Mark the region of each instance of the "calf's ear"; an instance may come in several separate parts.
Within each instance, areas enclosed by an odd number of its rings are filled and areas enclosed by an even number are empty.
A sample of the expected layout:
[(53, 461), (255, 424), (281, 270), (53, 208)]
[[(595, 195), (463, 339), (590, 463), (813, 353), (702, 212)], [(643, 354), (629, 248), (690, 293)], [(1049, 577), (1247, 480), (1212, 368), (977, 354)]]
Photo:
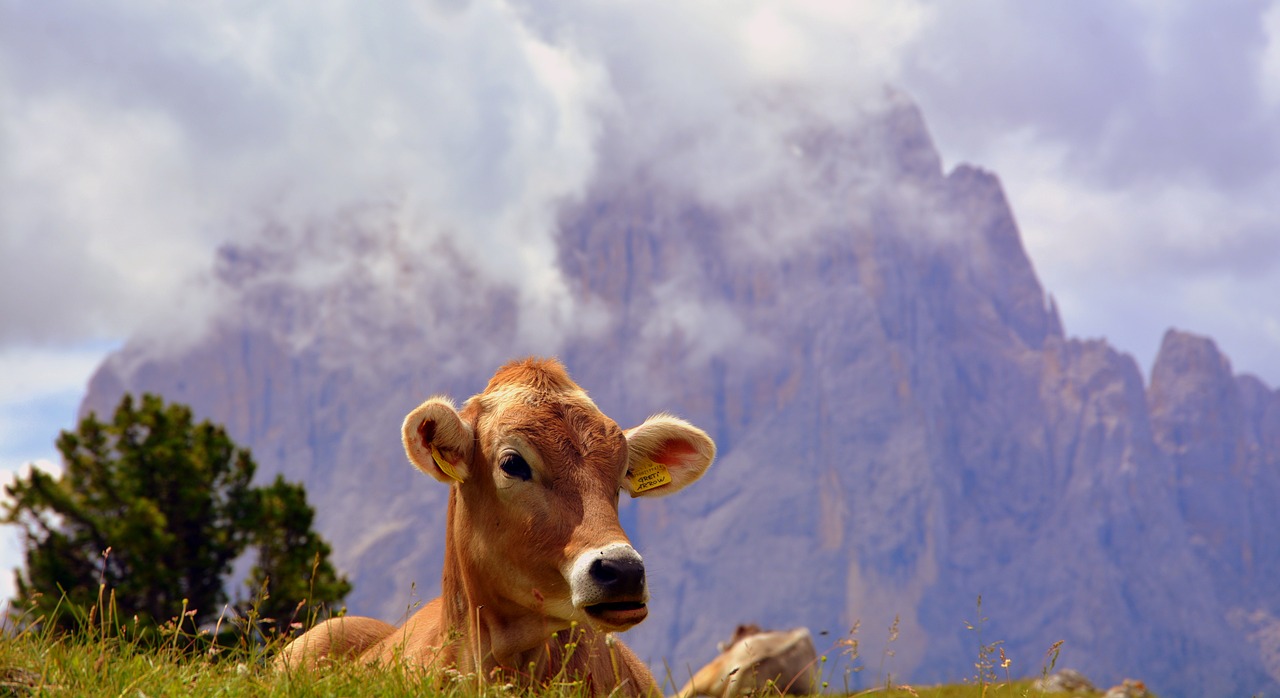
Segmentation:
[(409, 460), (419, 469), (438, 480), (448, 483), (462, 482), (468, 477), (474, 439), (472, 428), (463, 421), (450, 400), (443, 397), (432, 397), (415, 409), (405, 418), (402, 429), (404, 446)]
[(715, 444), (706, 433), (681, 419), (668, 415), (660, 414), (649, 418), (644, 423), (625, 432), (628, 444), (628, 468), (624, 484), (633, 497), (646, 496), (664, 496), (675, 492), (700, 478), (715, 458)]

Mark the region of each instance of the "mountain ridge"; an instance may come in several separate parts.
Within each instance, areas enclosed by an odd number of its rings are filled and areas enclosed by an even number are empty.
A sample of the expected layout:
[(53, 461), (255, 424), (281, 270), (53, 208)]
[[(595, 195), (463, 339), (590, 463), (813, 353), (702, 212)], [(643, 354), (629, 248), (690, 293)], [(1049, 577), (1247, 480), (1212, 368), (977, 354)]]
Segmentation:
[[(581, 197), (563, 204), (556, 233), (559, 270), (587, 322), (545, 320), (561, 358), (605, 412), (627, 428), (654, 411), (671, 410), (709, 430), (722, 455), (703, 482), (673, 498), (622, 505), (622, 519), (649, 563), (654, 612), (627, 640), (649, 661), (674, 660), (673, 677), (711, 657), (716, 642), (743, 620), (778, 627), (804, 625), (835, 640), (860, 621), (866, 648), (895, 625), (893, 674), (914, 681), (954, 680), (972, 674), (977, 597), (988, 628), (1027, 672), (1054, 642), (1065, 639), (1062, 660), (1104, 683), (1137, 674), (1165, 696), (1275, 691), (1280, 676), (1280, 595), (1264, 586), (1280, 555), (1263, 544), (1280, 498), (1280, 393), (1253, 378), (1235, 377), (1210, 340), (1179, 332), (1167, 334), (1148, 388), (1134, 360), (1100, 341), (1071, 339), (1036, 275), (997, 177), (967, 164), (945, 173), (918, 108), (896, 92), (855, 124), (812, 123), (794, 103), (768, 106), (782, 113), (777, 150), (788, 157), (732, 186), (687, 187), (668, 173), (685, 155), (661, 153), (606, 164)], [(222, 423), (254, 452), (264, 474), (305, 480), (338, 564), (357, 582), (350, 609), (392, 621), (437, 592), (446, 489), (423, 481), (404, 462), (396, 434), (402, 416), (429, 394), (472, 395), (505, 358), (548, 349), (521, 337), (522, 311), (514, 285), (488, 280), (446, 241), (418, 241), (372, 207), (326, 233), (290, 234), (222, 251), (217, 279), (227, 307), (206, 339), (174, 354), (133, 341), (96, 373), (81, 411), (107, 412), (124, 390), (158, 392)], [(328, 260), (323, 282), (295, 269), (315, 256)]]

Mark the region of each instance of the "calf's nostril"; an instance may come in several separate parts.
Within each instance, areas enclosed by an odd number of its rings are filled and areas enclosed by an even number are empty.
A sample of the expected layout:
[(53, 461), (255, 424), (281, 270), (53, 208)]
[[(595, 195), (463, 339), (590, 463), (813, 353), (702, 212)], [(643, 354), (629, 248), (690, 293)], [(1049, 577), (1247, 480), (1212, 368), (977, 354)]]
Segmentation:
[(617, 581), (618, 574), (613, 565), (609, 564), (605, 559), (598, 559), (592, 562), (590, 569), (590, 573), (593, 579), (598, 583), (604, 585), (610, 585)]
[(644, 569), (643, 564), (640, 560), (628, 557), (624, 558), (609, 558), (605, 557), (593, 560), (589, 568), (589, 574), (595, 583), (612, 594), (621, 595), (636, 595), (642, 593), (644, 588)]

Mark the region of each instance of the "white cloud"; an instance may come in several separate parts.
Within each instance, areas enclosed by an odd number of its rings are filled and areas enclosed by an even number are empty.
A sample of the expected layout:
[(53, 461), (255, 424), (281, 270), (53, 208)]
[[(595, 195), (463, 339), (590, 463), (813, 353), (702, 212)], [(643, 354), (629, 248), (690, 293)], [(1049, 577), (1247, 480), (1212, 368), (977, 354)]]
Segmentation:
[(66, 351), (56, 352), (31, 347), (9, 346), (0, 348), (0, 404), (7, 405), (16, 405), (39, 399), (49, 395), (67, 392), (84, 391), (90, 376), (107, 353), (117, 347), (111, 344), (85, 346)]
[[(21, 529), (16, 526), (2, 526), (0, 530), (0, 604), (8, 602), (16, 592), (14, 571), (24, 565), (24, 548)], [(35, 468), (56, 474), (61, 472), (60, 466), (50, 460), (36, 460), (11, 469), (6, 463), (0, 462), (0, 500), (6, 500), (8, 496), (4, 492), (4, 488), (13, 482), (15, 478), (27, 476), (31, 468)]]
[[(547, 44), (530, 32), (508, 6), (495, 0), (452, 9), (405, 3), (278, 3), (269, 7), (83, 6), (33, 6), (5, 11), (7, 52), (0, 48), (0, 94), (8, 107), (0, 118), (5, 244), (0, 270), (4, 317), (0, 341), (71, 340), (87, 336), (123, 337), (157, 316), (184, 281), (206, 271), (219, 242), (254, 236), (267, 221), (297, 227), (358, 205), (408, 198), (430, 213), (436, 227), (458, 231), (459, 244), (499, 278), (512, 278), (531, 263), (546, 269), (554, 251), (549, 236), (556, 201), (577, 192), (594, 165), (596, 95), (606, 87), (599, 68), (570, 47)], [(563, 292), (554, 278), (540, 272), (530, 290), (531, 303), (549, 302)], [(39, 287), (39, 303), (20, 302)]]
[(1262, 15), (1262, 27), (1265, 34), (1265, 45), (1260, 62), (1258, 90), (1262, 93), (1267, 105), (1272, 109), (1280, 109), (1280, 3), (1272, 3)]
[[(24, 475), (32, 465), (51, 472), (59, 472), (58, 457), (54, 443), (60, 430), (75, 428), (77, 409), (91, 374), (114, 346), (97, 345), (61, 352), (19, 347), (0, 347), (0, 498), (4, 487), (16, 476)], [(21, 564), (20, 530), (11, 526), (0, 526), (0, 602), (11, 597), (14, 589), (11, 571)]]
[[(761, 172), (794, 166), (792, 149), (778, 138), (792, 122), (750, 102), (763, 91), (782, 103), (802, 94), (806, 107), (840, 125), (856, 120), (861, 97), (897, 83), (919, 100), (946, 162), (971, 161), (1001, 175), (1047, 288), (1062, 301), (1068, 332), (1110, 335), (1122, 349), (1149, 355), (1157, 322), (1201, 329), (1204, 318), (1237, 318), (1224, 346), (1275, 347), (1263, 330), (1272, 317), (1258, 300), (1275, 291), (1275, 183), (1280, 181), (1278, 6), (1096, 1), (1050, 5), (988, 0), (958, 5), (927, 0), (857, 2), (735, 0), (661, 5), (638, 2), (393, 2), (370, 5), (344, 1), (170, 5), (74, 1), (6, 4), (0, 14), (0, 195), (0, 343), (120, 338), (147, 324), (199, 323), (208, 299), (168, 314), (184, 279), (204, 274), (220, 241), (258, 236), (263, 220), (301, 228), (358, 204), (403, 206), (411, 238), (449, 234), (460, 251), (496, 279), (520, 281), (522, 318), (573, 315), (550, 234), (558, 201), (577, 195), (601, 160), (651, 158), (658, 169), (727, 202), (758, 199)], [(1274, 361), (1241, 357), (1236, 363), (1280, 383)], [(1145, 314), (1154, 328), (1137, 338), (1121, 308)], [(538, 344), (544, 323), (529, 320), (521, 331)]]
[(56, 459), (55, 441), (59, 430), (75, 428), (78, 406), (93, 372), (115, 345), (97, 344), (61, 351), (23, 347), (0, 347), (0, 471), (16, 472), (28, 463), (43, 459)]
[(1280, 106), (1272, 96), (1277, 10), (1256, 2), (1209, 7), (1195, 2), (1038, 5), (990, 0), (958, 6), (939, 4), (917, 43), (905, 52), (904, 84), (920, 101), (946, 160), (975, 162), (996, 172), (1004, 183), (1029, 252), (1047, 290), (1058, 298), (1068, 333), (1107, 338), (1149, 367), (1164, 331), (1171, 326), (1213, 336), (1239, 369), (1256, 373), (1280, 386), (1280, 345), (1268, 331), (1280, 318), (1276, 305), (1264, 299), (1280, 297), (1280, 204), (1274, 194), (1280, 184)]
[(904, 47), (916, 37), (931, 13), (923, 2), (881, 1), (849, 3), (808, 0), (786, 3), (742, 2), (738, 12), (724, 14), (721, 20), (737, 29), (739, 40), (737, 50), (743, 63), (756, 81), (816, 83), (835, 88), (845, 100), (858, 84), (877, 87), (897, 82)]
[(175, 126), (161, 113), (117, 108), (63, 95), (26, 100), (22, 109), (6, 109), (3, 119), (6, 155), (0, 179), (7, 201), (0, 214), (7, 249), (0, 266), (2, 280), (0, 339), (74, 339), (110, 332), (132, 315), (157, 309), (164, 295), (184, 280), (185, 272), (207, 263), (210, 246), (191, 229), (204, 205), (186, 172), (187, 164)]
[(1149, 368), (1164, 333), (1170, 326), (1212, 336), (1238, 369), (1258, 374), (1273, 385), (1280, 384), (1280, 339), (1274, 331), (1280, 312), (1264, 299), (1280, 298), (1280, 240), (1274, 220), (1280, 220), (1280, 202), (1272, 202), (1265, 192), (1228, 194), (1201, 181), (1145, 181), (1115, 188), (1072, 171), (1067, 144), (1041, 139), (1026, 131), (1012, 134), (987, 152), (993, 167), (1001, 176), (1019, 221), (1026, 247), (1047, 290), (1056, 296), (1066, 328), (1071, 334), (1106, 338)]

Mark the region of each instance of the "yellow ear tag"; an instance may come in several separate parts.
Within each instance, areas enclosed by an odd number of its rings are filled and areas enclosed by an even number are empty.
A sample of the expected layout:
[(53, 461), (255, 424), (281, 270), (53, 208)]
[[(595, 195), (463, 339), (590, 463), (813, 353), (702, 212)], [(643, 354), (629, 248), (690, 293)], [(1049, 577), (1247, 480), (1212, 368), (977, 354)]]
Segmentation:
[(664, 464), (653, 461), (645, 461), (630, 470), (628, 477), (631, 493), (633, 497), (643, 492), (673, 482), (672, 476)]
[(448, 476), (459, 483), (463, 482), (463, 478), (459, 476), (455, 469), (447, 460), (443, 458), (434, 444), (431, 444), (431, 456), (439, 468)]

